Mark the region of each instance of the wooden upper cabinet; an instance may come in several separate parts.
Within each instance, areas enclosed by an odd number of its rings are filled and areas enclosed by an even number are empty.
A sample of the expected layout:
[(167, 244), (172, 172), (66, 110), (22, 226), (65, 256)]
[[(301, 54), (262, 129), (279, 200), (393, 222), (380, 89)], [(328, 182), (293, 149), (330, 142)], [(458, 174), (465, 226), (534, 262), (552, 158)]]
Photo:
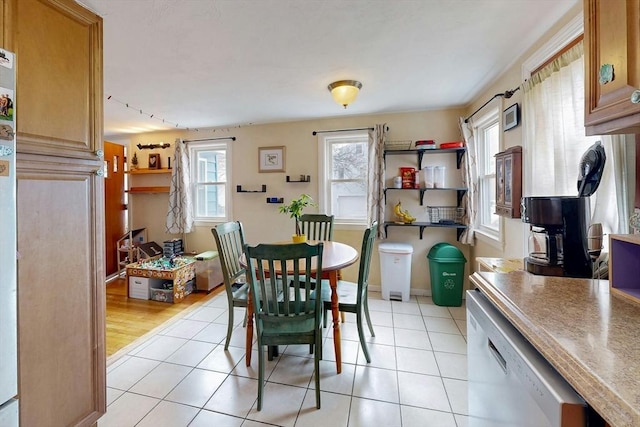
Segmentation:
[(103, 110), (102, 87), (102, 19), (72, 0), (11, 0), (11, 23), (13, 39), (8, 49), (16, 53), (17, 73), (16, 92), (18, 152), (90, 159), (96, 159), (96, 151), (102, 148), (102, 124)]
[[(586, 135), (640, 133), (640, 104), (633, 104), (630, 99), (633, 92), (640, 89), (640, 0), (584, 0), (585, 79), (585, 123)], [(604, 75), (608, 66), (612, 66), (613, 78), (607, 82), (600, 82), (601, 69)]]
[(521, 218), (522, 174), (522, 146), (516, 146), (508, 149), (495, 155), (496, 167), (496, 210), (495, 214), (509, 218)]

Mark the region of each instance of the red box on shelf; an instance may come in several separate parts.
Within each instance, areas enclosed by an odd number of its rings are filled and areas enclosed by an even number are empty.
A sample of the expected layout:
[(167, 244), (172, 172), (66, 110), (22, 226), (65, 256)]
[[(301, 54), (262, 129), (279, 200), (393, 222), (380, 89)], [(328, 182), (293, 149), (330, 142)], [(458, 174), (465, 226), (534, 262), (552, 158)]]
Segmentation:
[(400, 175), (402, 179), (402, 188), (408, 189), (414, 188), (415, 175), (416, 169), (412, 167), (401, 167), (400, 170)]

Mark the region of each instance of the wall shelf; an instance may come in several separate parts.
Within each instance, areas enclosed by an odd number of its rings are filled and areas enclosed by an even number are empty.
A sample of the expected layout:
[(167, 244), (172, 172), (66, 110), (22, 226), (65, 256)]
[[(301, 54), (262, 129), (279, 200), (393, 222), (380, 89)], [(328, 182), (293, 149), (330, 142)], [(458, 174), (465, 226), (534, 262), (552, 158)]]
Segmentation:
[(126, 171), (125, 173), (133, 175), (140, 174), (167, 174), (172, 172), (172, 169), (165, 168), (161, 169), (157, 169), (139, 168), (141, 169), (137, 169)]
[(168, 186), (151, 186), (147, 187), (131, 187), (128, 191), (129, 194), (133, 194), (154, 193), (169, 193), (170, 191), (170, 187)]
[(427, 191), (457, 191), (457, 205), (460, 205), (463, 196), (468, 190), (467, 188), (459, 187), (437, 188), (429, 188), (425, 187), (419, 188), (402, 188), (388, 187), (383, 190), (386, 204), (387, 190), (406, 191), (419, 191), (420, 193), (419, 199), (421, 207), (423, 205), (424, 193)]
[(262, 185), (261, 188), (261, 190), (243, 190), (241, 185), (238, 185), (236, 186), (237, 190), (235, 190), (239, 193), (266, 193), (267, 189), (267, 187), (266, 185)]
[(452, 228), (456, 229), (457, 236), (457, 240), (459, 240), (462, 233), (468, 226), (461, 224), (444, 224), (425, 222), (414, 222), (409, 224), (392, 222), (384, 222), (385, 236), (389, 235), (387, 230), (389, 226), (404, 227), (419, 227), (419, 231), (420, 239), (423, 240), (423, 233), (425, 228)]
[(439, 149), (425, 149), (419, 150), (415, 149), (403, 150), (385, 150), (383, 156), (386, 165), (386, 155), (398, 155), (417, 154), (418, 163), (418, 169), (421, 170), (422, 168), (422, 160), (424, 155), (440, 154), (447, 153), (456, 153), (456, 164), (458, 169), (460, 169), (462, 157), (466, 151), (466, 147), (461, 148)]
[(310, 176), (308, 175), (300, 175), (299, 180), (292, 180), (291, 181), (290, 176), (286, 176), (286, 182), (301, 182), (306, 183), (310, 182)]

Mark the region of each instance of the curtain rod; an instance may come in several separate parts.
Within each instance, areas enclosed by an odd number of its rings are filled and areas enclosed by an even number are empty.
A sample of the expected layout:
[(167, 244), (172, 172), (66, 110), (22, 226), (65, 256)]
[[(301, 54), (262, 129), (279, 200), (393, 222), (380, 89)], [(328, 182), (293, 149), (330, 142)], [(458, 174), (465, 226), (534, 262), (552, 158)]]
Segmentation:
[(468, 117), (463, 121), (468, 124), (469, 119), (470, 119), (477, 113), (493, 100), (498, 97), (503, 97), (506, 99), (510, 98), (514, 93), (520, 89), (520, 87), (516, 87), (516, 88), (512, 90), (508, 90), (503, 93), (498, 93), (496, 94), (475, 111)]
[(236, 137), (232, 136), (233, 137), (229, 137), (209, 138), (195, 139), (189, 140), (185, 140), (181, 141), (184, 143), (191, 142), (212, 141), (219, 140), (223, 140), (230, 139), (234, 141), (236, 140)]
[[(313, 130), (312, 135), (316, 135), (319, 133), (341, 132), (348, 131), (367, 130), (374, 130), (374, 128), (373, 127), (369, 127), (367, 128), (358, 128), (346, 129), (330, 130), (326, 130), (314, 131)], [(389, 128), (387, 125), (386, 129), (388, 132)]]

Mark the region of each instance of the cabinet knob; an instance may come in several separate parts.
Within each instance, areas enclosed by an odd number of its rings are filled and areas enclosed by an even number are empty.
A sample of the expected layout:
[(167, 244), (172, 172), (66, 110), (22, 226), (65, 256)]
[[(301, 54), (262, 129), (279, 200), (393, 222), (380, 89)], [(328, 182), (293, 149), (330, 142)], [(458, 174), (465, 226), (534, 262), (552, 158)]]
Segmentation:
[(635, 104), (639, 104), (640, 102), (640, 89), (636, 89), (631, 95), (630, 99), (631, 103)]
[(101, 169), (96, 170), (95, 174), (100, 177), (104, 177), (104, 172), (103, 168), (99, 168)]
[(101, 149), (95, 151), (95, 154), (99, 159), (103, 159), (104, 155), (104, 151)]

